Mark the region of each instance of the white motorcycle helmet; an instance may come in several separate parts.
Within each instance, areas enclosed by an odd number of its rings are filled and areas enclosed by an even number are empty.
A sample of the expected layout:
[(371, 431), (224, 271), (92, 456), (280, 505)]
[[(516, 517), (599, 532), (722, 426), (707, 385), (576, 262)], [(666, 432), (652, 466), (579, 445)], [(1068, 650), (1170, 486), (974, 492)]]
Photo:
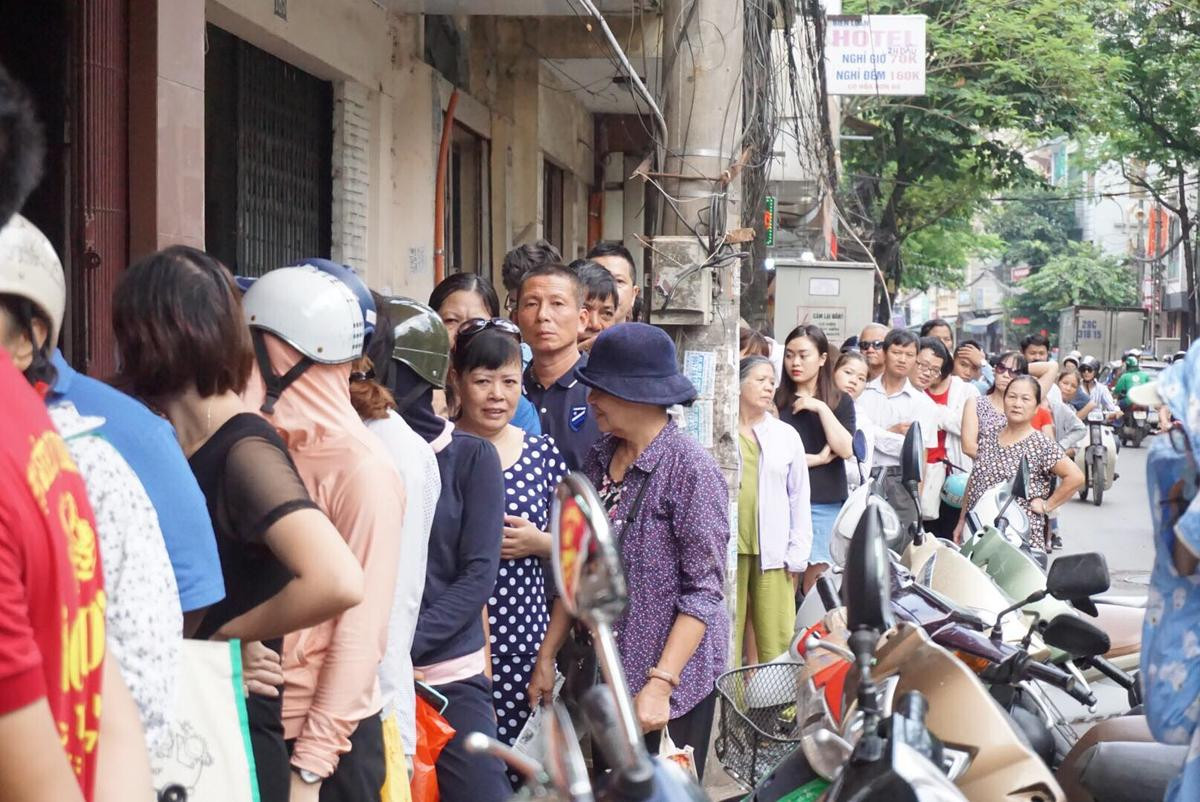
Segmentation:
[(842, 507), (834, 523), (830, 543), (830, 551), (833, 562), (836, 566), (843, 566), (847, 557), (850, 543), (858, 524), (868, 505), (873, 504), (879, 508), (883, 524), (885, 540), (890, 547), (899, 542), (902, 531), (900, 520), (892, 507), (883, 499), (871, 492), (871, 483), (867, 483), (853, 490)]
[(15, 214), (0, 231), (0, 294), (8, 294), (27, 299), (39, 310), (49, 323), (48, 349), (53, 349), (57, 344), (65, 313), (66, 291), (64, 274), (61, 262), (52, 244), (40, 230), (21, 215)]
[[(310, 265), (274, 269), (253, 283), (243, 297), (244, 315), (252, 333), (257, 362), (267, 388), (267, 396), (261, 411), (270, 415), (281, 393), (312, 364), (344, 364), (362, 355), (365, 332), (364, 316), (358, 300), (349, 287), (337, 278)], [(282, 376), (275, 374), (270, 362), (262, 332), (270, 332), (299, 351), (303, 359)]]

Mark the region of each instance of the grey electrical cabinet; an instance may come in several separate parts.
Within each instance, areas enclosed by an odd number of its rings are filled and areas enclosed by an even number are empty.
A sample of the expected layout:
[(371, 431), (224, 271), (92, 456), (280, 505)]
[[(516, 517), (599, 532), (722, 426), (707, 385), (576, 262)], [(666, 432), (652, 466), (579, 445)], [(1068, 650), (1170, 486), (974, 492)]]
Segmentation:
[(847, 337), (858, 334), (865, 325), (873, 320), (875, 276), (873, 264), (868, 262), (818, 261), (805, 261), (797, 259), (776, 259), (775, 264), (775, 314), (774, 339), (783, 344), (788, 333), (798, 325), (811, 323), (821, 327), (835, 352)]

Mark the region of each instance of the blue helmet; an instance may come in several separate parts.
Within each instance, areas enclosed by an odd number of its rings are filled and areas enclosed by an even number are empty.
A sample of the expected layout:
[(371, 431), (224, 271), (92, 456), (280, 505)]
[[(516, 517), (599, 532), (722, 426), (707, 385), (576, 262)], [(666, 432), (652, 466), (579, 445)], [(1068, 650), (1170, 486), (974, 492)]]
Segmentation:
[(959, 510), (962, 506), (968, 479), (968, 473), (959, 472), (947, 476), (941, 491), (941, 500), (949, 506)]
[(352, 268), (323, 258), (307, 258), (297, 262), (290, 266), (311, 266), (338, 279), (350, 289), (357, 299), (362, 312), (364, 324), (364, 354), (376, 327), (377, 313), (375, 302), (368, 287)]

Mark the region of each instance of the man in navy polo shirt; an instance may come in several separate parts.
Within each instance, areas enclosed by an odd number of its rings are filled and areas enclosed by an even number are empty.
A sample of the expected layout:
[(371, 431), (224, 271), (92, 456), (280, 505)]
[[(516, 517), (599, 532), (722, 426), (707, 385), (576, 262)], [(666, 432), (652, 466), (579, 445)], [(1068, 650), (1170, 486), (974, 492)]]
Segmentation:
[(585, 287), (573, 271), (560, 264), (545, 264), (531, 269), (522, 277), (516, 300), (516, 321), (520, 327), (523, 339), (531, 348), (533, 357), (524, 375), (524, 392), (538, 410), (543, 431), (553, 437), (570, 470), (579, 470), (590, 448), (601, 435), (587, 402), (587, 387), (574, 379), (573, 370), (587, 364), (587, 356), (580, 353), (577, 345), (579, 332), (586, 326)]
[(185, 632), (190, 632), (189, 624), (197, 625), (204, 609), (225, 597), (225, 590), (214, 533), (204, 497), (189, 466), (171, 425), (133, 398), (97, 380), (75, 372), (57, 348), (51, 358), (58, 375), (51, 396), (70, 401), (82, 415), (103, 417), (105, 422), (99, 431), (117, 450), (135, 472), (154, 506), (175, 576), (185, 621)]

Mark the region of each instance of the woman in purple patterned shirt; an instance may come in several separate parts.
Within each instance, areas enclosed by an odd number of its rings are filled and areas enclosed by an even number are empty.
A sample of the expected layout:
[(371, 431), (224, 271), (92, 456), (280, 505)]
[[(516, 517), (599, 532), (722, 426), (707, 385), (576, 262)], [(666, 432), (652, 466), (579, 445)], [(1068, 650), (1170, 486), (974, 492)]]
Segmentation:
[[(717, 463), (695, 440), (677, 428), (667, 417), (668, 406), (691, 402), (697, 395), (692, 383), (678, 372), (674, 345), (666, 333), (648, 324), (624, 323), (605, 331), (595, 340), (588, 365), (575, 371), (576, 378), (591, 388), (588, 399), (604, 436), (594, 445), (582, 469), (597, 488), (612, 521), (626, 577), (630, 603), (614, 631), (637, 714), (651, 752), (657, 751), (662, 731), (667, 725), (675, 745), (694, 747), (697, 770), (702, 773), (713, 722), (715, 680), (726, 668), (730, 624), (723, 589), (730, 533), (727, 483)], [(531, 704), (537, 704), (553, 688), (555, 656), (567, 636), (570, 623), (566, 611), (556, 601), (549, 628), (535, 664), (529, 690)]]

